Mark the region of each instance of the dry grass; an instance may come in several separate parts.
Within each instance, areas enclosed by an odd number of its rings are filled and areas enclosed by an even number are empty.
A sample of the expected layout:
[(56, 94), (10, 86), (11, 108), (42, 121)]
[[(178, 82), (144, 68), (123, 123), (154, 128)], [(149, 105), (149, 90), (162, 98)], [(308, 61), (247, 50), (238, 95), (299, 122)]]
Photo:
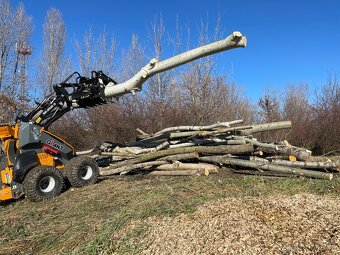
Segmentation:
[(175, 217), (182, 213), (191, 214), (196, 211), (197, 207), (205, 202), (222, 198), (263, 197), (281, 195), (292, 195), (302, 193), (311, 193), (323, 195), (340, 195), (340, 184), (339, 180), (329, 181), (302, 179), (282, 179), (258, 177), (234, 177), (223, 173), (207, 177), (161, 177), (147, 178), (142, 176), (128, 177), (117, 177), (116, 179), (103, 181), (95, 185), (78, 189), (66, 191), (60, 196), (53, 200), (42, 203), (33, 203), (26, 200), (22, 200), (5, 205), (0, 210), (1, 214), (0, 243), (1, 241), (0, 254), (135, 254), (139, 253), (146, 247), (147, 241), (146, 236), (149, 230), (149, 225), (146, 220), (151, 217)]

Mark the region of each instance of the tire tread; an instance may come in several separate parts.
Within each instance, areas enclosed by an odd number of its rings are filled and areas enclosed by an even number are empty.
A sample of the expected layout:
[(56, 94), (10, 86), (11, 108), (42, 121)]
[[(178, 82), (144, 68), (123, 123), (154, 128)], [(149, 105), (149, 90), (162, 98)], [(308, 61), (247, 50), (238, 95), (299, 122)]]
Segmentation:
[[(60, 194), (64, 186), (64, 178), (60, 171), (53, 167), (41, 166), (37, 166), (29, 171), (25, 177), (23, 183), (24, 190), (26, 197), (30, 200), (35, 202), (40, 201), (52, 199)], [(57, 186), (56, 188), (51, 196), (42, 196), (37, 190), (37, 182), (39, 179), (41, 175), (46, 175), (46, 173), (49, 173), (56, 176), (53, 176), (59, 179), (59, 184), (57, 180), (56, 184)]]
[[(68, 163), (65, 168), (65, 175), (72, 187), (82, 187), (87, 185), (91, 185), (97, 182), (98, 181), (99, 171), (98, 166), (95, 160), (89, 157), (83, 156), (77, 156), (79, 157), (72, 158)], [(78, 173), (80, 168), (86, 165), (90, 165), (92, 168), (93, 172), (93, 176), (88, 180), (81, 180), (79, 177)]]

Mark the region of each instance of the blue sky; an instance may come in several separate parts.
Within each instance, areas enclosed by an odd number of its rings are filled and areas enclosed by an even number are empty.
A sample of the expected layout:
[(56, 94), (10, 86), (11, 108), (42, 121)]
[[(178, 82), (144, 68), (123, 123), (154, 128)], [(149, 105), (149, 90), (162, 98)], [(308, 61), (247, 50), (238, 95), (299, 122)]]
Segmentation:
[[(216, 15), (221, 14), (221, 24), (225, 36), (236, 30), (241, 31), (248, 39), (247, 49), (238, 49), (226, 52), (216, 58), (217, 63), (216, 72), (224, 74), (234, 71), (230, 78), (245, 89), (247, 96), (256, 101), (263, 94), (265, 90), (271, 87), (280, 90), (292, 83), (308, 83), (312, 89), (326, 82), (329, 75), (340, 75), (340, 1), (332, 0), (315, 1), (299, 0), (274, 1), (266, 0), (245, 0), (241, 1), (217, 0), (176, 0), (168, 1), (154, 0), (142, 1), (132, 0), (128, 1), (58, 0), (22, 0), (29, 15), (33, 15), (34, 30), (32, 45), (37, 55), (42, 46), (42, 26), (47, 10), (51, 7), (56, 7), (61, 11), (67, 28), (68, 40), (69, 45), (67, 49), (71, 55), (71, 39), (82, 37), (85, 31), (90, 27), (95, 32), (100, 32), (104, 29), (115, 36), (121, 47), (128, 44), (132, 34), (138, 34), (141, 41), (146, 40), (148, 26), (152, 21), (155, 14), (163, 13), (166, 30), (170, 34), (175, 35), (176, 17), (178, 16), (182, 25), (189, 24), (194, 38), (201, 20), (206, 21), (213, 27), (216, 22)], [(171, 57), (173, 52), (165, 52), (165, 57)], [(12, 5), (16, 5), (19, 1), (11, 0)]]

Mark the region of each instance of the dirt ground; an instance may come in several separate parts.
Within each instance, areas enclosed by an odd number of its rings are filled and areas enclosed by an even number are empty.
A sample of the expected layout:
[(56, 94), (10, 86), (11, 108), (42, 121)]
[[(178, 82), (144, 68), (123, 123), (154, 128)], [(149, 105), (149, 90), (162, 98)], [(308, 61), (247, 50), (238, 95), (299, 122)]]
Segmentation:
[(236, 198), (227, 198), (206, 203), (198, 208), (192, 215), (181, 215), (174, 218), (165, 218), (153, 217), (147, 221), (150, 226), (145, 243), (149, 246), (140, 254), (253, 254), (340, 254), (340, 199), (336, 197), (305, 194), (290, 196), (278, 196), (263, 198), (256, 197)]

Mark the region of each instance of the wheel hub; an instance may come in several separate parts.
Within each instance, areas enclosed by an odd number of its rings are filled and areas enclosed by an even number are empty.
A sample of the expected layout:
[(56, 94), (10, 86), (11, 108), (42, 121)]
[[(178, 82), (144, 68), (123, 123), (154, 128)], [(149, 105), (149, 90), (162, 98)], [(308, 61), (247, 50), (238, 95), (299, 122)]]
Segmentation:
[(40, 191), (44, 192), (45, 193), (51, 192), (55, 187), (56, 186), (56, 182), (54, 178), (50, 176), (46, 176), (44, 177), (40, 180), (39, 185)]
[(82, 168), (80, 172), (80, 176), (83, 180), (87, 180), (91, 178), (93, 174), (93, 170), (92, 167), (88, 166), (86, 166)]

